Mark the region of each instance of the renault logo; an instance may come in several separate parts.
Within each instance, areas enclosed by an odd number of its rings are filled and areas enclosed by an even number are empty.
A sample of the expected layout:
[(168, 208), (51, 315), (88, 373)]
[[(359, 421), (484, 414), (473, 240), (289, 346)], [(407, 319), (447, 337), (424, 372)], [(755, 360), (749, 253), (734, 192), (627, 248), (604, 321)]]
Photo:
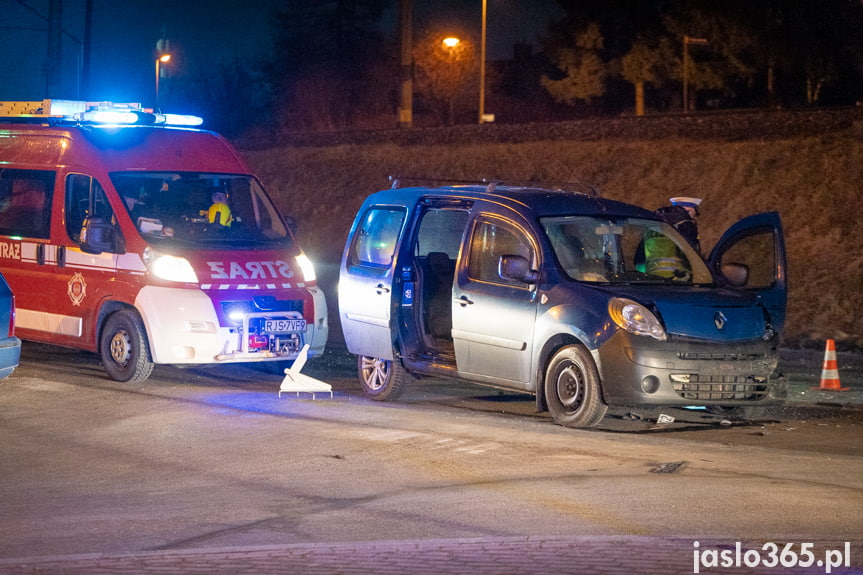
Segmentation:
[(722, 330), (727, 322), (727, 319), (721, 311), (717, 311), (714, 316), (714, 324), (718, 330)]

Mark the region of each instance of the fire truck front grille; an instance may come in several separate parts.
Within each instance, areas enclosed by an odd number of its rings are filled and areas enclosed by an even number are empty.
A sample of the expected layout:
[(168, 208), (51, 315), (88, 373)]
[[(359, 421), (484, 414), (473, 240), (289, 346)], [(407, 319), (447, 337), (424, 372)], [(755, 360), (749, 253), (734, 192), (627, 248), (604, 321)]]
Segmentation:
[(273, 298), (256, 298), (252, 300), (238, 301), (225, 301), (221, 302), (221, 310), (223, 316), (229, 324), (238, 326), (242, 324), (242, 316), (248, 313), (269, 312), (297, 312), (303, 315), (303, 300), (277, 300)]

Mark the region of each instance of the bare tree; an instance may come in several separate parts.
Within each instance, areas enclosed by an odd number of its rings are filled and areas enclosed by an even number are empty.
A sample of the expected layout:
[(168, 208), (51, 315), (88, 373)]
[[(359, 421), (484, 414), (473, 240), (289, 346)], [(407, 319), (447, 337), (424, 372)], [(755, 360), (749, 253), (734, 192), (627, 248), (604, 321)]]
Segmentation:
[(291, 0), (273, 14), (273, 47), (268, 70), (274, 89), (273, 106), (283, 127), (308, 130), (326, 130), (350, 128), (359, 124), (367, 125), (369, 117), (381, 107), (389, 107), (389, 90), (381, 90), (369, 81), (373, 74), (392, 59), (392, 47), (383, 39), (378, 24), (388, 0)]

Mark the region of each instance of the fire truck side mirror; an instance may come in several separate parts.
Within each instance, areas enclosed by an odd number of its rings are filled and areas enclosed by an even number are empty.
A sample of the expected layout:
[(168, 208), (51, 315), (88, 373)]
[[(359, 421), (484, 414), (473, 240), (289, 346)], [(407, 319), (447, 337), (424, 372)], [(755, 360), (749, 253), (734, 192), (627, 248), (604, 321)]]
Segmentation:
[(125, 251), (121, 235), (118, 232), (114, 225), (99, 218), (85, 218), (80, 235), (81, 248), (83, 252), (95, 254), (104, 252), (115, 253), (122, 253)]

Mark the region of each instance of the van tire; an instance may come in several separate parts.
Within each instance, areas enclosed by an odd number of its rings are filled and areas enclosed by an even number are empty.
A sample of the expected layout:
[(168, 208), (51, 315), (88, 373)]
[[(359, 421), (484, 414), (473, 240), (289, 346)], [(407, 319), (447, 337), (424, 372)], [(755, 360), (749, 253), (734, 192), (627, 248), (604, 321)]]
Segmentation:
[(549, 411), (556, 423), (568, 427), (594, 427), (605, 417), (608, 407), (602, 399), (598, 373), (593, 360), (587, 349), (580, 345), (571, 345), (562, 348), (554, 354), (549, 363), (546, 372), (544, 387), (545, 398)]
[(366, 356), (358, 356), (358, 373), (361, 385), (365, 394), (375, 400), (380, 401), (388, 401), (397, 399), (402, 393), (410, 377), (398, 358), (387, 360)]
[(148, 379), (153, 369), (154, 365), (150, 357), (148, 341), (142, 321), (136, 312), (128, 310), (121, 310), (110, 315), (106, 321), (100, 337), (100, 353), (103, 366), (111, 379), (121, 382), (138, 383)]

